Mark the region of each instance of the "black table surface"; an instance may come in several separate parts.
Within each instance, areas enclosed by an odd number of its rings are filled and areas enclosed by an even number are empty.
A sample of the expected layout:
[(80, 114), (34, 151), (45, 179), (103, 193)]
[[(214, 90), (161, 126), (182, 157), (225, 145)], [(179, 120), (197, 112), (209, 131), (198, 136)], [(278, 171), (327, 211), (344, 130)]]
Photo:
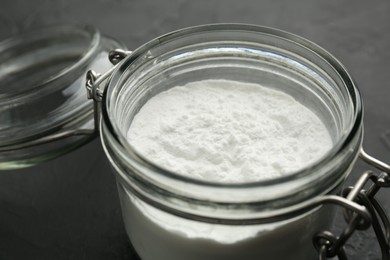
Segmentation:
[[(235, 22), (255, 24), (273, 27), (292, 32), (313, 41), (328, 50), (344, 64), (357, 83), (363, 97), (365, 108), (364, 127), (364, 147), (370, 154), (390, 163), (390, 89), (388, 77), (390, 73), (390, 2), (386, 0), (369, 1), (335, 0), (322, 1), (306, 0), (295, 1), (259, 0), (242, 1), (232, 0), (216, 1), (168, 0), (164, 1), (140, 0), (67, 0), (37, 0), (33, 1), (13, 0), (0, 0), (0, 40), (21, 32), (57, 23), (84, 23), (93, 24), (105, 34), (121, 40), (130, 50), (153, 38), (179, 28), (208, 23)], [(100, 146), (99, 139), (77, 151), (51, 162), (25, 170), (0, 172), (0, 259), (136, 259), (123, 227), (114, 176)], [(379, 248), (372, 230), (355, 232), (346, 248), (350, 259), (358, 260), (369, 259), (380, 259)], [(368, 166), (358, 160), (348, 181), (352, 183)], [(389, 190), (383, 190), (377, 196), (390, 211)], [(335, 231), (346, 225), (339, 215), (335, 224)]]

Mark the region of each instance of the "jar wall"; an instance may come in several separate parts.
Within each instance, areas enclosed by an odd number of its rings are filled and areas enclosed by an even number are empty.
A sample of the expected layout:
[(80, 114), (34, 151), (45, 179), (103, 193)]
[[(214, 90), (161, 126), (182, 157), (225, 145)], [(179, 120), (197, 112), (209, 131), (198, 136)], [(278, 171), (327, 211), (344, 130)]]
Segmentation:
[(223, 225), (204, 223), (194, 220), (185, 219), (157, 209), (141, 200), (120, 184), (118, 184), (119, 195), (125, 228), (134, 248), (143, 260), (169, 259), (174, 260), (195, 260), (202, 259), (206, 260), (223, 259), (232, 260), (275, 259), (287, 259), (292, 260), (315, 259), (317, 253), (312, 243), (312, 238), (319, 232), (327, 229), (331, 226), (335, 210), (334, 206), (323, 206), (295, 218), (270, 224), (254, 225)]

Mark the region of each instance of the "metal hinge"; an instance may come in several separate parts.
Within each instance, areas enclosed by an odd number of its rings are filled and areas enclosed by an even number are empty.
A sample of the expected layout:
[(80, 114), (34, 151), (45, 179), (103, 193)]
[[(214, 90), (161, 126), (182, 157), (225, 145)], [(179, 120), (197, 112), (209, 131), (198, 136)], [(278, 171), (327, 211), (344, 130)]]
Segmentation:
[(131, 53), (131, 51), (127, 51), (120, 49), (115, 49), (117, 50), (110, 51), (109, 54), (109, 59), (110, 61), (114, 66), (104, 73), (103, 74), (90, 70), (87, 73), (86, 78), (87, 98), (92, 99), (96, 102), (100, 102), (103, 96), (104, 89), (101, 89), (102, 85), (102, 84), (106, 79), (110, 77), (113, 72), (116, 68), (119, 62), (121, 61), (127, 56)]
[(121, 49), (117, 49), (109, 52), (109, 60), (114, 66), (104, 73), (103, 74), (95, 72), (96, 71), (90, 70), (88, 71), (86, 77), (86, 83), (87, 95), (88, 99), (93, 99), (94, 103), (94, 128), (96, 132), (98, 132), (101, 112), (100, 103), (103, 97), (104, 89), (106, 85), (102, 83), (110, 77), (118, 65), (120, 61), (121, 61), (132, 52), (130, 51), (126, 51)]
[[(344, 218), (348, 224), (338, 237), (329, 231), (323, 231), (315, 235), (313, 242), (319, 254), (318, 260), (323, 260), (333, 258), (337, 256), (339, 260), (347, 260), (344, 246), (348, 240), (356, 230), (365, 230), (372, 226), (376, 235), (381, 250), (382, 260), (390, 260), (390, 224), (389, 217), (380, 203), (376, 200), (375, 196), (382, 187), (390, 187), (390, 166), (387, 164), (369, 155), (361, 148), (360, 153), (361, 159), (384, 172), (377, 174), (371, 171), (367, 171), (361, 176), (353, 187), (348, 187), (343, 190), (341, 196), (347, 199), (343, 205), (346, 209), (344, 213)], [(364, 206), (370, 215), (370, 219), (358, 212), (349, 210), (355, 203)], [(363, 188), (368, 182), (372, 183), (367, 190)]]

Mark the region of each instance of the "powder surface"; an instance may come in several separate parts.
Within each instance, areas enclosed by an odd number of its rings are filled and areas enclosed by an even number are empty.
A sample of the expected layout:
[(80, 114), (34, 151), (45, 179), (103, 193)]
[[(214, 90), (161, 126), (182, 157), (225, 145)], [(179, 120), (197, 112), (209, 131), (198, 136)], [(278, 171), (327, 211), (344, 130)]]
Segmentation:
[(288, 94), (255, 84), (224, 80), (203, 80), (172, 88), (153, 97), (144, 105), (134, 119), (129, 129), (127, 138), (130, 144), (142, 155), (164, 168), (182, 175), (203, 180), (226, 183), (237, 183), (250, 182), (279, 177), (299, 170), (313, 163), (325, 154), (332, 146), (332, 141), (327, 129), (321, 120), (312, 112)]

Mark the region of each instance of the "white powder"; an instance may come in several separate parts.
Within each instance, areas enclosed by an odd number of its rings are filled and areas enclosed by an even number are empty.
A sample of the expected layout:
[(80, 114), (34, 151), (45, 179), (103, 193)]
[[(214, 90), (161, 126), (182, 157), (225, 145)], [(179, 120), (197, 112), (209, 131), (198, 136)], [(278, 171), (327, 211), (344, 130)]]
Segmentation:
[(327, 129), (320, 119), (307, 108), (285, 93), (254, 84), (223, 80), (207, 80), (189, 83), (184, 86), (174, 87), (151, 98), (141, 109), (132, 122), (128, 134), (128, 140), (140, 154), (164, 168), (189, 177), (212, 181), (230, 183), (249, 182), (278, 177), (294, 172), (313, 163), (325, 154), (332, 147), (332, 141)]
[(119, 191), (126, 230), (137, 252), (143, 260), (158, 260), (162, 259), (177, 260), (213, 260), (217, 259), (232, 260), (251, 260), (256, 259), (273, 260), (310, 260), (315, 259), (317, 254), (312, 244), (313, 235), (320, 230), (327, 230), (333, 211), (328, 208), (320, 208), (295, 218), (268, 224), (250, 225), (224, 225), (204, 223), (175, 216), (159, 210), (143, 202), (129, 192), (120, 187)]
[[(333, 144), (325, 126), (315, 114), (287, 94), (254, 84), (222, 80), (208, 80), (190, 83), (184, 86), (175, 87), (152, 98), (143, 106), (132, 122), (128, 135), (128, 141), (144, 156), (162, 167), (183, 175), (210, 181), (234, 183), (248, 182), (278, 177), (298, 170), (316, 161), (328, 151)], [(271, 259), (287, 259), (291, 260), (314, 259), (316, 254), (312, 244), (313, 231), (320, 230), (327, 226), (330, 210), (320, 208), (296, 218), (269, 224), (233, 226), (204, 223), (175, 216), (155, 208), (142, 201), (121, 187), (119, 191), (122, 207), (125, 226), (134, 246), (142, 259), (149, 260), (163, 259), (178, 260), (205, 260), (224, 259), (228, 260)]]

